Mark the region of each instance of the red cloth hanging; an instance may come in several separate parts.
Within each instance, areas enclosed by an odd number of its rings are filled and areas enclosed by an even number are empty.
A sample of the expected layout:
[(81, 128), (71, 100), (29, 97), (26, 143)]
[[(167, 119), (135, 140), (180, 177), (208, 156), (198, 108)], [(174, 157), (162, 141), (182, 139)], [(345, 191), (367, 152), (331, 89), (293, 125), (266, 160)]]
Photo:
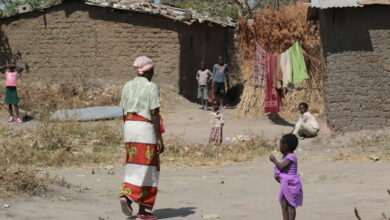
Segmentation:
[(281, 98), (279, 94), (274, 86), (273, 79), (274, 81), (274, 76), (276, 73), (276, 64), (277, 58), (275, 55), (267, 53), (267, 68), (266, 81), (266, 85), (264, 91), (265, 93), (264, 110), (266, 113), (273, 112), (278, 112), (282, 110), (282, 103)]

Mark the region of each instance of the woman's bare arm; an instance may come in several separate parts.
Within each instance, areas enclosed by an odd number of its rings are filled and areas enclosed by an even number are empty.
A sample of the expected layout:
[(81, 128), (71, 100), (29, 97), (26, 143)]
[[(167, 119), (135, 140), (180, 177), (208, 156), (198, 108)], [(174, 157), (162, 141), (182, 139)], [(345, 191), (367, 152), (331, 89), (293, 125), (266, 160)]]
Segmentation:
[(156, 108), (150, 111), (151, 115), (152, 121), (156, 135), (157, 141), (157, 149), (160, 154), (164, 152), (164, 146), (161, 132), (160, 127), (160, 109), (158, 108)]

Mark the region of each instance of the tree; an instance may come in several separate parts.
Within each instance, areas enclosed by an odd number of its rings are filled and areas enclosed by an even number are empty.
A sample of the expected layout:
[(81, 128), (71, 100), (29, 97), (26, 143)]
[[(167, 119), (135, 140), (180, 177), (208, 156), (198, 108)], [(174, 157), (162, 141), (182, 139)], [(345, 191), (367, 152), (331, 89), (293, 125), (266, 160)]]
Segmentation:
[(2, 7), (0, 11), (0, 17), (11, 16), (14, 14), (15, 14), (16, 7), (22, 4), (23, 4), (23, 2), (19, 0), (13, 1), (15, 0), (0, 0), (0, 5), (1, 3)]
[(30, 5), (34, 11), (35, 10), (39, 9), (42, 5), (55, 5), (62, 2), (62, 0), (0, 0), (0, 17), (6, 17), (14, 15), (16, 12), (16, 8), (21, 5), (24, 4), (30, 4)]

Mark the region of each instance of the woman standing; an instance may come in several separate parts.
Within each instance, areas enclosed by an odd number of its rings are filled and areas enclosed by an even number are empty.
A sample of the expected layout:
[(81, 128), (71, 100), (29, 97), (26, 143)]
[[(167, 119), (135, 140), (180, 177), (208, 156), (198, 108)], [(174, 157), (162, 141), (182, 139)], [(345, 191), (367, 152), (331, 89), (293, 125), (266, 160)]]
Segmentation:
[(147, 211), (153, 208), (156, 198), (160, 167), (159, 164), (159, 156), (164, 150), (164, 146), (160, 128), (160, 117), (159, 110), (160, 104), (157, 86), (151, 82), (154, 74), (154, 63), (150, 58), (144, 56), (136, 58), (134, 65), (139, 75), (125, 84), (122, 93), (122, 97), (120, 105), (124, 110), (124, 140), (127, 154), (124, 181), (122, 186), (120, 202), (125, 215), (131, 216), (133, 211), (131, 205), (134, 202), (139, 204), (139, 212), (136, 219), (157, 219), (152, 213)]

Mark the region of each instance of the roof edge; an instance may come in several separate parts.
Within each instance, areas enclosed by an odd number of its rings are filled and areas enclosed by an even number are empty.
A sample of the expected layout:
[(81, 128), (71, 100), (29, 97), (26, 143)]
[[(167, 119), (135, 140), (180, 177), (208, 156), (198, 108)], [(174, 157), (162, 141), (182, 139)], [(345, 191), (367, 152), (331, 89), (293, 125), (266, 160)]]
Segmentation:
[[(160, 16), (189, 25), (197, 22), (200, 23), (207, 23), (213, 25), (218, 25), (224, 27), (230, 27), (234, 28), (236, 26), (236, 22), (232, 18), (212, 17), (206, 14), (200, 14), (195, 11), (172, 7), (167, 5), (148, 3), (143, 1), (127, 0), (85, 0), (81, 2), (86, 5), (109, 8), (152, 15), (156, 16)], [(53, 7), (62, 5), (67, 2), (59, 1), (54, 4), (48, 5), (43, 5), (36, 9), (32, 9), (28, 3), (20, 6), (16, 8), (16, 13), (12, 15), (8, 16), (2, 17), (0, 19), (5, 19), (13, 17), (20, 15), (42, 10), (48, 9)]]

